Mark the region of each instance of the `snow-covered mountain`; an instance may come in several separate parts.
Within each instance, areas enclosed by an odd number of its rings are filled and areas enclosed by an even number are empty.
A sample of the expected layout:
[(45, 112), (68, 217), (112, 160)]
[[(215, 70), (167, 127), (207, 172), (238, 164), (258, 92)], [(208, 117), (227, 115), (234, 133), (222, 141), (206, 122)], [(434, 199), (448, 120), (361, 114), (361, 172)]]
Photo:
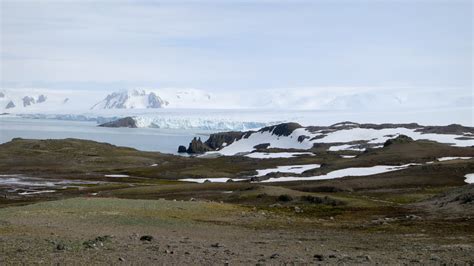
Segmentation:
[(224, 103), (218, 104), (210, 94), (204, 91), (196, 89), (138, 89), (122, 90), (110, 93), (103, 91), (71, 90), (26, 89), (0, 89), (0, 111), (11, 113), (50, 113), (65, 114), (81, 112), (100, 112), (101, 110), (118, 109), (134, 109), (167, 108), (220, 108), (227, 105)]
[(456, 123), (473, 126), (472, 115), (474, 111), (473, 97), (468, 89), (412, 89), (342, 88), (311, 88), (245, 91), (223, 91), (211, 93), (196, 89), (140, 89), (114, 92), (98, 90), (4, 89), (0, 89), (0, 113), (8, 113), (25, 117), (34, 118), (106, 122), (126, 117), (133, 117), (139, 127), (146, 127), (180, 129), (192, 128), (221, 130), (244, 130), (284, 122), (294, 121), (306, 125), (316, 124), (327, 125), (343, 120), (348, 120), (369, 123), (408, 123), (413, 122), (436, 125)]
[(0, 89), (0, 112), (17, 113), (52, 113), (57, 114), (86, 113), (101, 114), (105, 111), (110, 112), (118, 112), (143, 110), (168, 108), (173, 109), (238, 109), (303, 110), (342, 111), (384, 111), (403, 112), (407, 110), (432, 110), (436, 108), (473, 108), (473, 100), (472, 91), (460, 88), (440, 89), (426, 89), (401, 88), (397, 89), (377, 88), (306, 88), (263, 90), (223, 91), (211, 93), (197, 89), (175, 89), (171, 88), (155, 89), (142, 89), (120, 90), (113, 92), (107, 91), (29, 89)]
[(171, 108), (215, 108), (215, 103), (210, 94), (201, 90), (193, 89), (135, 89), (131, 90), (125, 90), (107, 95), (103, 100), (92, 106), (91, 110), (110, 109), (137, 109), (160, 108), (168, 107)]
[(64, 113), (79, 112), (88, 110), (87, 106), (90, 106), (100, 98), (104, 97), (105, 93), (96, 91), (72, 90), (60, 90), (38, 89), (0, 89), (0, 112), (17, 113), (50, 113), (48, 112)]
[(105, 99), (92, 106), (91, 109), (135, 109), (158, 108), (162, 108), (170, 103), (158, 96), (153, 92), (147, 92), (144, 90), (139, 90), (135, 89), (128, 91), (115, 92), (106, 96)]

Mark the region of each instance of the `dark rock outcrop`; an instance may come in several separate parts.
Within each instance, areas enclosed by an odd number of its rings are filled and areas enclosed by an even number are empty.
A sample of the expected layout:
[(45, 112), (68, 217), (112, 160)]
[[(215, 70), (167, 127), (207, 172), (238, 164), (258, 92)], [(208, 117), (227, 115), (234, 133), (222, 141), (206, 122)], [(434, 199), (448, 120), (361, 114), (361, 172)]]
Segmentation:
[[(107, 97), (103, 100), (105, 101), (105, 105), (104, 109), (111, 109), (115, 108), (118, 109), (122, 109), (126, 108), (125, 103), (129, 97), (128, 94), (124, 93), (114, 92), (114, 93), (107, 95)], [(98, 104), (96, 104), (90, 109), (94, 109), (94, 107)]]
[(35, 102), (40, 103), (45, 102), (47, 98), (46, 96), (42, 94), (43, 95), (39, 95), (37, 101)]
[(252, 148), (258, 149), (256, 150), (267, 149), (270, 145), (270, 143), (264, 143), (256, 145)]
[(215, 150), (223, 147), (224, 143), (228, 145), (241, 138), (244, 134), (243, 132), (233, 131), (231, 132), (226, 132), (211, 134), (208, 139), (208, 140), (205, 141), (205, 144), (212, 149)]
[(400, 135), (395, 138), (391, 139), (389, 139), (384, 143), (384, 147), (385, 147), (389, 146), (393, 144), (406, 143), (412, 142), (415, 141), (411, 138), (405, 135)]
[(300, 125), (301, 124), (290, 122), (292, 123), (284, 123), (272, 126), (266, 127), (263, 128), (258, 131), (261, 132), (270, 132), (274, 135), (281, 136), (288, 136), (296, 129), (304, 127)]
[(187, 152), (187, 150), (185, 146), (181, 145), (178, 147), (178, 153), (183, 153)]
[(35, 103), (35, 99), (34, 98), (29, 96), (26, 96), (22, 98), (23, 104), (24, 107), (29, 106), (30, 106), (30, 105)]
[(155, 93), (151, 92), (148, 96), (148, 103), (147, 108), (160, 108), (163, 106), (168, 104), (169, 103), (163, 100), (158, 96)]
[(443, 126), (427, 126), (420, 128), (414, 131), (425, 133), (446, 134), (451, 134), (462, 135), (466, 133), (473, 133), (474, 135), (474, 127), (468, 127), (457, 124), (449, 124), (451, 125)]
[(10, 101), (6, 106), (6, 109), (14, 108), (15, 106), (16, 105), (12, 102), (14, 101)]
[(212, 149), (204, 143), (202, 142), (200, 138), (196, 138), (196, 136), (191, 142), (187, 150), (188, 153), (203, 153), (209, 151), (213, 150)]
[(395, 128), (399, 128), (401, 127), (411, 129), (413, 129), (421, 127), (419, 124), (415, 123), (411, 123), (393, 124), (389, 123), (377, 124), (373, 124), (367, 123), (369, 124), (360, 124), (359, 128), (378, 129)]
[(304, 135), (300, 135), (298, 138), (298, 142), (300, 142), (300, 143), (304, 141), (305, 139), (309, 139), (311, 137)]
[(126, 117), (124, 118), (123, 118), (109, 122), (98, 125), (101, 127), (122, 127), (133, 128), (137, 128), (137, 125), (135, 120), (131, 117)]
[(0, 98), (4, 98), (5, 96), (6, 95), (2, 92), (0, 92)]

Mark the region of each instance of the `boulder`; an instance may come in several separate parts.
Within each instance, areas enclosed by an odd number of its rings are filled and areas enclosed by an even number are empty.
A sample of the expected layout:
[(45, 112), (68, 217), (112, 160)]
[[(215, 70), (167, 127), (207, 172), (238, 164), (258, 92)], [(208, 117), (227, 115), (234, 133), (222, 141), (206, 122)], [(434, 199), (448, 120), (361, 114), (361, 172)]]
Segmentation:
[(140, 237), (140, 241), (147, 241), (149, 242), (153, 240), (153, 236), (149, 235), (144, 235)]
[(187, 152), (187, 148), (185, 146), (181, 145), (178, 147), (178, 153), (183, 153)]

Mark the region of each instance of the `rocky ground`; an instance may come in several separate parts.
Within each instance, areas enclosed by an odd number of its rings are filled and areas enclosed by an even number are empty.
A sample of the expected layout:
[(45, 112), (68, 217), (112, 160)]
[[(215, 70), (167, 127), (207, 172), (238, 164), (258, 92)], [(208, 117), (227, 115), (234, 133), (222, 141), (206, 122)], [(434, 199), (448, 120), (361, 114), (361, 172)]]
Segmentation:
[[(1, 209), (0, 260), (1, 264), (170, 264), (178, 265), (191, 264), (321, 264), (464, 264), (472, 262), (474, 245), (473, 220), (427, 221), (415, 215), (398, 220), (393, 218), (384, 218), (346, 227), (337, 217), (315, 220), (308, 218), (294, 217), (226, 204), (202, 202), (186, 202), (162, 200), (152, 201), (80, 198), (11, 208)], [(437, 223), (442, 226), (437, 230), (431, 227)], [(454, 227), (445, 225), (449, 222), (459, 224)], [(452, 228), (449, 232), (443, 229)]]
[[(53, 183), (66, 180), (77, 182), (66, 189), (54, 187), (54, 193), (21, 194), (5, 182), (0, 188), (0, 265), (21, 264), (222, 264), (226, 265), (305, 264), (468, 264), (474, 262), (474, 221), (473, 186), (465, 183), (465, 175), (474, 172), (474, 159), (435, 160), (441, 156), (474, 157), (473, 147), (455, 147), (431, 142), (400, 139), (383, 148), (359, 153), (352, 159), (343, 159), (338, 152), (319, 152), (317, 156), (305, 156), (294, 158), (258, 159), (239, 156), (212, 158), (189, 158), (146, 152), (83, 140), (16, 140), (0, 146), (0, 174), (19, 174)], [(257, 169), (296, 164), (322, 164), (321, 168), (304, 172), (302, 176), (315, 175), (349, 167), (366, 167), (384, 163), (392, 165), (420, 163), (402, 170), (374, 175), (327, 180), (267, 183), (243, 182), (198, 184), (175, 181), (181, 178), (206, 177), (241, 177), (255, 174)], [(275, 173), (274, 178), (286, 173)]]

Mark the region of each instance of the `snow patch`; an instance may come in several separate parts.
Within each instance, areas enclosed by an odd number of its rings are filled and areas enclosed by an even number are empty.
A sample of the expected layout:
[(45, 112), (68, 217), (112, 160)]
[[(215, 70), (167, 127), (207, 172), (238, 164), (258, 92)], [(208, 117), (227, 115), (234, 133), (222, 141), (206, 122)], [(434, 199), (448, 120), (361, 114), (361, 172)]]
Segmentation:
[(38, 194), (49, 193), (53, 193), (57, 191), (54, 190), (45, 190), (41, 191), (37, 191), (29, 192), (25, 192), (17, 193), (20, 195), (31, 195)]
[(367, 176), (406, 169), (407, 168), (412, 165), (418, 165), (416, 164), (408, 164), (399, 166), (380, 165), (369, 167), (356, 167), (337, 170), (328, 173), (324, 175), (305, 177), (289, 177), (269, 178), (271, 179), (260, 181), (265, 183), (268, 182), (278, 182), (299, 181), (322, 180), (339, 178), (351, 176)]
[(340, 145), (330, 146), (328, 150), (331, 151), (341, 151), (345, 150), (358, 151), (365, 151), (365, 148), (359, 148), (358, 145), (353, 145), (343, 144), (345, 145)]
[(341, 158), (347, 158), (345, 159), (354, 158), (357, 156), (355, 155), (340, 155)]
[(282, 152), (270, 153), (258, 152), (254, 152), (252, 153), (244, 155), (247, 157), (260, 159), (264, 159), (283, 158), (290, 158), (299, 156), (306, 155), (314, 156), (314, 153), (308, 152)]
[(247, 152), (251, 152), (255, 150), (254, 146), (264, 143), (269, 143), (268, 148), (295, 149), (302, 149), (306, 150), (313, 147), (313, 142), (306, 138), (302, 142), (298, 141), (298, 137), (302, 135), (308, 136), (311, 138), (320, 134), (315, 134), (308, 131), (304, 128), (298, 128), (293, 131), (289, 136), (281, 136), (275, 135), (268, 131), (262, 132), (256, 132), (252, 134), (246, 138), (244, 137), (234, 142), (218, 151), (223, 155), (234, 155), (238, 153)]
[(465, 177), (465, 179), (466, 177), (465, 182), (469, 184), (474, 184), (474, 173), (470, 173), (472, 174), (466, 174)]
[(464, 160), (471, 159), (474, 157), (440, 157), (442, 158), (437, 158), (437, 161), (442, 161), (457, 160)]
[(391, 139), (401, 134), (408, 136), (415, 140), (421, 140), (423, 139), (430, 140), (442, 143), (452, 144), (456, 146), (466, 147), (474, 145), (474, 141), (470, 140), (463, 140), (455, 139), (460, 137), (459, 135), (449, 134), (433, 134), (435, 133), (424, 134), (421, 132), (416, 132), (415, 129), (401, 128), (372, 129), (364, 128), (356, 128), (339, 130), (326, 134), (328, 135), (316, 141), (320, 143), (335, 143), (356, 141), (361, 140), (368, 141), (369, 144), (382, 144), (389, 139)]
[(107, 177), (120, 178), (130, 177), (128, 176), (130, 175), (120, 174), (108, 174), (103, 176)]
[(257, 177), (264, 176), (270, 173), (278, 173), (276, 172), (285, 173), (289, 173), (300, 174), (308, 170), (319, 168), (322, 165), (318, 164), (309, 164), (305, 165), (295, 165), (283, 166), (279, 166), (275, 168), (271, 168), (267, 169), (257, 170), (258, 174), (254, 176)]

